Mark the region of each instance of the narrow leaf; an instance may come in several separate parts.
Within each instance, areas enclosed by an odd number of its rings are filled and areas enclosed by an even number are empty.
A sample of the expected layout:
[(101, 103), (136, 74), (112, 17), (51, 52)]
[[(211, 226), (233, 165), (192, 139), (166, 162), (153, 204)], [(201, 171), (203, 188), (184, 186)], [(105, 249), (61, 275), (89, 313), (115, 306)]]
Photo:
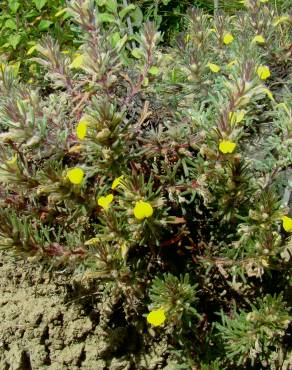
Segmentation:
[(127, 6), (119, 12), (119, 15), (121, 19), (122, 21), (123, 19), (127, 14), (133, 10), (135, 10), (136, 6), (132, 4), (131, 4)]
[(112, 15), (108, 13), (100, 13), (98, 16), (100, 22), (105, 23), (103, 22), (114, 23), (115, 21), (115, 17)]

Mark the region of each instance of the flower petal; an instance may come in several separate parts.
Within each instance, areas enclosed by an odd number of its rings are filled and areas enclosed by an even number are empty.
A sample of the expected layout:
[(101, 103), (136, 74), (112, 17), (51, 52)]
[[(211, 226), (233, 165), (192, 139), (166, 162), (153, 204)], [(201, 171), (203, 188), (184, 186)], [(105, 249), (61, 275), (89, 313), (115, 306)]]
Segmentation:
[(69, 67), (72, 69), (75, 68), (75, 69), (79, 69), (83, 67), (84, 65), (84, 59), (85, 59), (83, 54), (76, 54), (75, 57)]
[(225, 154), (227, 153), (231, 153), (235, 150), (236, 146), (236, 143), (233, 142), (228, 140), (222, 140), (221, 142), (220, 140), (219, 149), (220, 151)]
[(287, 216), (283, 216), (282, 219), (283, 223), (283, 227), (286, 232), (292, 232), (292, 218), (291, 218)]
[(268, 66), (262, 65), (260, 65), (257, 69), (257, 73), (260, 79), (265, 80), (271, 76), (271, 74)]
[(145, 218), (151, 217), (153, 213), (153, 209), (150, 203), (142, 201), (138, 201), (135, 206), (134, 209), (134, 216), (139, 220), (141, 220)]
[(99, 199), (98, 197), (98, 205), (102, 207), (103, 209), (107, 211), (109, 209), (110, 205), (110, 204), (113, 200), (113, 194), (108, 194), (110, 195), (100, 197)]
[(81, 168), (77, 167), (74, 168), (67, 171), (67, 176), (69, 179), (71, 183), (76, 184), (81, 184), (82, 181), (84, 176), (84, 172)]
[(165, 313), (163, 309), (157, 309), (159, 310), (154, 310), (150, 312), (147, 316), (147, 322), (153, 325), (154, 326), (159, 326), (163, 324), (166, 319)]
[(83, 120), (81, 120), (78, 124), (76, 129), (76, 133), (79, 140), (83, 140), (85, 138), (87, 130), (87, 121)]
[(265, 43), (265, 40), (263, 36), (261, 35), (257, 35), (253, 38), (252, 43), (256, 43), (263, 44)]
[(223, 41), (225, 45), (228, 45), (232, 43), (234, 39), (233, 35), (230, 33), (226, 33), (224, 36)]
[(118, 186), (120, 185), (121, 181), (122, 181), (124, 176), (122, 175), (120, 176), (113, 181), (111, 188), (113, 190)]
[(217, 65), (212, 63), (208, 63), (207, 66), (213, 73), (218, 73), (220, 71), (220, 67)]
[(227, 64), (227, 68), (230, 68), (239, 62), (237, 60), (233, 60), (231, 61)]

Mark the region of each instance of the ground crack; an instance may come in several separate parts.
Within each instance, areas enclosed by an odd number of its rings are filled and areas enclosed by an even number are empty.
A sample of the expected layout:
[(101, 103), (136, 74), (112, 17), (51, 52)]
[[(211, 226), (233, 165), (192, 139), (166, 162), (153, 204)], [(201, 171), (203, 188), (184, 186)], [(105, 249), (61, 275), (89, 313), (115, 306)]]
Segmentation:
[(85, 361), (86, 357), (86, 355), (85, 348), (83, 347), (79, 357), (77, 361), (76, 365), (81, 368), (82, 363)]

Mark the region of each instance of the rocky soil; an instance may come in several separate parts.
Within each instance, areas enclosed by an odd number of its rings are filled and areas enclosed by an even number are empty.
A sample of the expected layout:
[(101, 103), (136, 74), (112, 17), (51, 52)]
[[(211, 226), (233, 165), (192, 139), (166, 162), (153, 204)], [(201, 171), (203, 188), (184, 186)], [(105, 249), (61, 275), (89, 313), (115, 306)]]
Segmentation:
[(74, 277), (69, 273), (64, 271), (44, 272), (39, 266), (23, 261), (16, 261), (4, 254), (0, 254), (0, 370), (37, 370), (41, 369), (56, 370), (131, 370), (136, 369), (143, 370), (151, 370), (160, 369), (169, 370), (178, 369), (175, 364), (166, 360), (166, 344), (162, 340), (156, 346), (141, 347), (141, 340), (135, 331), (128, 326), (117, 324), (107, 328), (100, 323), (101, 294), (96, 290), (96, 286), (89, 286), (82, 283), (81, 277)]

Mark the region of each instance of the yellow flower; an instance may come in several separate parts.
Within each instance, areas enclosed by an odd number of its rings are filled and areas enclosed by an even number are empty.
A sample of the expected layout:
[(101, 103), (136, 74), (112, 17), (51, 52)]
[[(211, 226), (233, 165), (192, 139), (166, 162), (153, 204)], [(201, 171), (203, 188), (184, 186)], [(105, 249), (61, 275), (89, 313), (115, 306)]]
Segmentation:
[(83, 145), (75, 145), (69, 149), (68, 152), (71, 153), (79, 153), (83, 147)]
[(100, 238), (96, 237), (90, 239), (86, 241), (85, 241), (84, 245), (92, 245), (96, 244), (100, 242)]
[(103, 196), (99, 198), (98, 199), (98, 205), (102, 207), (103, 209), (107, 211), (109, 209), (110, 205), (110, 204), (113, 200), (113, 194), (110, 194), (104, 197), (105, 196)]
[(239, 123), (244, 119), (245, 115), (245, 111), (241, 110), (240, 111), (232, 112), (229, 113), (229, 117), (231, 124), (235, 124)]
[(230, 33), (226, 33), (224, 36), (223, 41), (225, 45), (228, 45), (232, 43), (234, 39), (233, 35)]
[(69, 67), (72, 69), (72, 68), (79, 69), (83, 67), (84, 65), (84, 55), (82, 54), (75, 54), (75, 57)]
[(122, 175), (120, 176), (113, 181), (111, 188), (113, 190), (120, 184), (124, 176)]
[(123, 258), (125, 258), (127, 254), (128, 250), (128, 245), (127, 247), (126, 243), (123, 243), (120, 248), (121, 248), (121, 254)]
[(257, 35), (253, 38), (252, 43), (256, 43), (263, 44), (265, 43), (265, 38), (261, 35)]
[(264, 267), (268, 267), (269, 266), (269, 262), (267, 258), (263, 257), (265, 258), (261, 258), (261, 262)]
[(287, 216), (283, 216), (282, 219), (283, 223), (283, 227), (286, 232), (292, 232), (292, 218), (291, 218)]
[(10, 159), (6, 161), (6, 164), (10, 165), (14, 165), (17, 161), (18, 157), (17, 154), (13, 154), (15, 155)]
[(260, 65), (257, 69), (257, 73), (260, 78), (260, 79), (265, 80), (270, 77), (271, 74), (268, 66), (262, 65)]
[(280, 16), (282, 17), (277, 17), (273, 24), (274, 28), (275, 27), (282, 23), (286, 23), (289, 19), (289, 17), (287, 16)]
[(219, 149), (220, 151), (225, 154), (227, 153), (231, 153), (235, 150), (236, 146), (236, 143), (233, 142), (228, 140), (222, 140), (221, 142), (220, 140)]
[(141, 201), (136, 202), (134, 209), (134, 215), (138, 220), (142, 220), (145, 218), (151, 217), (153, 213), (153, 209), (150, 203), (146, 202), (139, 200)]
[(210, 70), (214, 73), (218, 73), (220, 71), (220, 67), (217, 65), (209, 62), (207, 65), (207, 68), (208, 66)]
[(84, 172), (81, 168), (77, 167), (74, 168), (67, 171), (67, 176), (69, 179), (71, 183), (76, 184), (81, 184), (82, 181), (84, 176)]
[(150, 312), (147, 316), (147, 322), (153, 325), (154, 326), (159, 326), (163, 324), (166, 319), (165, 313), (163, 309), (157, 309), (159, 310), (154, 310)]
[(87, 129), (87, 121), (85, 120), (81, 120), (78, 124), (76, 129), (76, 133), (79, 140), (83, 140), (85, 138)]
[(227, 64), (227, 68), (230, 68), (234, 65), (238, 63), (238, 61), (237, 60), (233, 60), (231, 61)]

